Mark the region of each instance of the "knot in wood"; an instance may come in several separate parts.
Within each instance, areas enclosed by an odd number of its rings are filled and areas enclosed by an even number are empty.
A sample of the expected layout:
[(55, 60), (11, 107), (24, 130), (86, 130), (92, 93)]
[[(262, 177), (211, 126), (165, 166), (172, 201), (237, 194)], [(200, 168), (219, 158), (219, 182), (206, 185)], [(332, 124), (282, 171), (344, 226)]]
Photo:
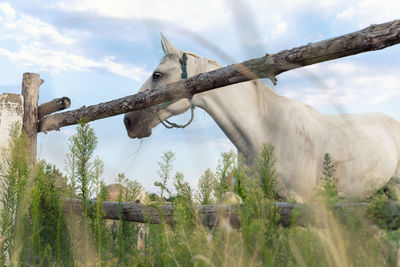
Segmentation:
[(295, 56), (291, 54), (292, 55), (289, 55), (286, 57), (287, 61), (292, 62), (293, 62)]
[(125, 110), (129, 109), (128, 108), (129, 103), (127, 101), (123, 101), (125, 102), (122, 102), (122, 108)]

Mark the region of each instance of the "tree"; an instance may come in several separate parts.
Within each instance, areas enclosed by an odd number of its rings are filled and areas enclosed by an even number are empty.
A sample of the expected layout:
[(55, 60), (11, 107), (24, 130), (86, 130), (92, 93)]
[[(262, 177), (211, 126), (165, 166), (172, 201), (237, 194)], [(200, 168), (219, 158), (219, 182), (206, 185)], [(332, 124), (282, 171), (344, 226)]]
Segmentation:
[[(94, 154), (97, 144), (97, 138), (93, 129), (85, 122), (81, 121), (76, 128), (76, 132), (69, 140), (69, 148), (70, 152), (67, 154), (66, 169), (69, 176), (71, 187), (70, 186), (72, 196), (76, 194), (82, 199), (83, 205), (83, 218), (84, 231), (83, 236), (79, 235), (74, 236), (75, 242), (78, 242), (73, 246), (80, 246), (80, 243), (83, 242), (84, 251), (82, 261), (88, 264), (90, 255), (89, 250), (95, 245), (89, 244), (93, 241), (89, 237), (89, 231), (90, 221), (88, 216), (89, 214), (89, 198), (93, 195), (93, 191), (102, 183), (99, 181), (103, 171), (103, 162), (98, 157), (94, 158)], [(95, 227), (100, 226), (100, 222), (99, 221)], [(92, 219), (91, 227), (94, 224)], [(99, 217), (99, 212), (95, 213)]]
[(97, 157), (93, 159), (93, 155), (97, 145), (97, 138), (93, 129), (86, 123), (81, 121), (76, 128), (77, 133), (70, 137), (69, 142), (69, 149), (70, 151), (67, 155), (66, 170), (69, 175), (70, 182), (72, 186), (72, 191), (78, 190), (78, 195), (85, 201), (91, 196), (93, 187), (103, 172), (104, 163)]
[(215, 174), (209, 169), (207, 169), (204, 174), (203, 174), (199, 180), (198, 185), (199, 192), (198, 193), (198, 197), (200, 201), (201, 204), (204, 205), (209, 204), (213, 202), (214, 190), (215, 186), (217, 182)]
[(275, 200), (279, 199), (279, 191), (277, 179), (278, 179), (278, 175), (274, 169), (274, 165), (276, 161), (274, 154), (274, 147), (270, 144), (264, 144), (261, 150), (259, 157), (258, 157), (255, 165), (256, 175), (257, 175), (266, 198), (269, 199)]
[(158, 173), (160, 177), (161, 181), (159, 182), (155, 182), (154, 185), (160, 187), (161, 189), (161, 199), (163, 199), (164, 190), (167, 190), (167, 183), (170, 178), (173, 166), (172, 164), (175, 159), (175, 155), (176, 154), (171, 151), (166, 151), (168, 152), (164, 152), (161, 158), (161, 161), (158, 162), (159, 168)]
[(232, 172), (236, 166), (236, 154), (232, 151), (228, 151), (230, 152), (225, 152), (221, 153), (221, 155), (222, 159), (218, 161), (218, 164), (216, 170), (217, 181), (215, 185), (215, 191), (216, 197), (220, 200), (222, 199), (224, 195), (228, 190), (232, 190), (232, 180), (233, 176)]

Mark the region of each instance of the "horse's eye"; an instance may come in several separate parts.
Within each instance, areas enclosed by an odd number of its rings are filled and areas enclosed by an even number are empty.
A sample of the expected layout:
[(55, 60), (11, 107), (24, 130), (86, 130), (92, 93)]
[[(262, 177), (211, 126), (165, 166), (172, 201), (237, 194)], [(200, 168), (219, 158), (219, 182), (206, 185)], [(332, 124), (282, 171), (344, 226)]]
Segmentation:
[(162, 75), (162, 73), (158, 72), (154, 72), (152, 76), (153, 80), (159, 79)]

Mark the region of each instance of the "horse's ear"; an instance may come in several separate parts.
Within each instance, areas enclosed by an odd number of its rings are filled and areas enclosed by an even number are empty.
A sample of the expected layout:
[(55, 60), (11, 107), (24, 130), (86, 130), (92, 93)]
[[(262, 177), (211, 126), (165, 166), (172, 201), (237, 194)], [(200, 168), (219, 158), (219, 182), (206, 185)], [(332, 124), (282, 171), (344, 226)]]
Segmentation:
[(161, 40), (162, 48), (165, 54), (166, 55), (170, 54), (174, 54), (178, 55), (180, 54), (180, 50), (175, 47), (169, 40), (167, 40), (165, 36), (161, 33)]

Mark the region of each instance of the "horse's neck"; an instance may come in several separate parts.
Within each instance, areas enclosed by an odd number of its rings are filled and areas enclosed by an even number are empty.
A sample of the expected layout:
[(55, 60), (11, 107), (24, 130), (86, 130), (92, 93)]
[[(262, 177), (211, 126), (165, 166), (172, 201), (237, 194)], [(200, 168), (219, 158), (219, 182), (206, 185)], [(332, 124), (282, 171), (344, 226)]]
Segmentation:
[[(242, 155), (247, 159), (248, 163), (252, 162), (257, 154), (261, 144), (259, 144), (260, 140), (266, 140), (265, 131), (263, 130), (268, 123), (268, 113), (269, 103), (279, 97), (269, 88), (257, 81), (252, 81), (229, 86), (199, 94), (194, 97), (195, 104), (206, 111), (214, 120), (235, 146)], [(214, 65), (210, 65), (203, 71), (209, 71), (218, 67)]]

